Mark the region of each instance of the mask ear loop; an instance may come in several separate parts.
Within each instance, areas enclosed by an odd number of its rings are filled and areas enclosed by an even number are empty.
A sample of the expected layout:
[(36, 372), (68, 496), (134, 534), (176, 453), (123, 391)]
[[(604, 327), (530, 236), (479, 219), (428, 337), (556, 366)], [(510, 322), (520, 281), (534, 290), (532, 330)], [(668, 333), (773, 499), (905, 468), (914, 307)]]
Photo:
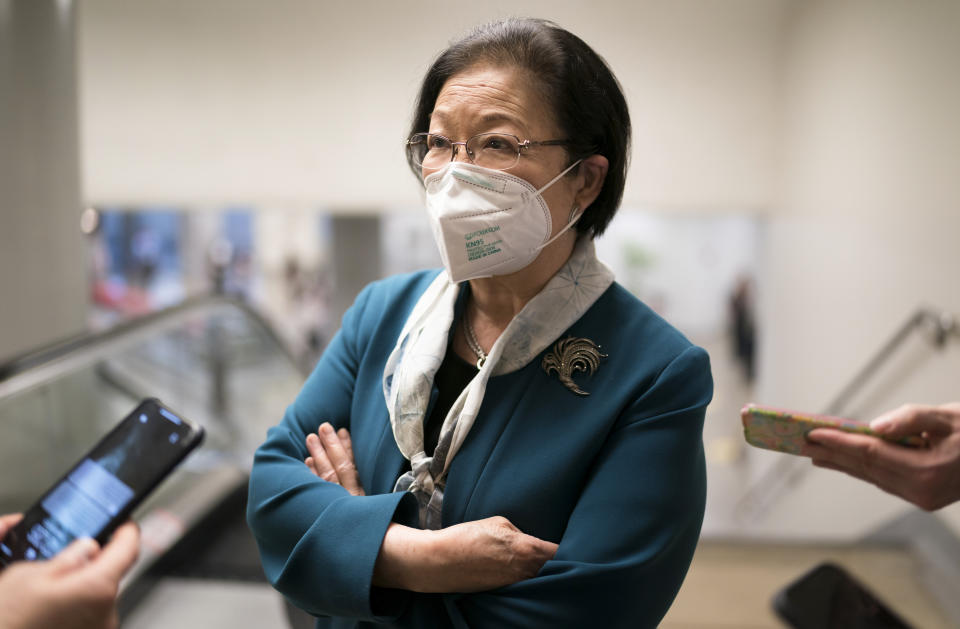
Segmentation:
[[(533, 250), (535, 251), (541, 250), (556, 240), (562, 235), (581, 218), (583, 213), (576, 203), (571, 210), (569, 222), (551, 238)], [(578, 159), (549, 182), (539, 189), (536, 194), (540, 194), (552, 185), (576, 166), (582, 162), (582, 159)]]
[(539, 195), (544, 191), (551, 186), (584, 160), (579, 159), (573, 163), (561, 172), (555, 177), (535, 192), (534, 194)]
[(556, 240), (575, 224), (582, 216), (583, 212), (579, 210), (579, 208), (576, 204), (571, 211), (571, 218), (565, 226), (555, 235), (547, 241), (537, 247), (534, 251), (538, 251), (544, 248)]

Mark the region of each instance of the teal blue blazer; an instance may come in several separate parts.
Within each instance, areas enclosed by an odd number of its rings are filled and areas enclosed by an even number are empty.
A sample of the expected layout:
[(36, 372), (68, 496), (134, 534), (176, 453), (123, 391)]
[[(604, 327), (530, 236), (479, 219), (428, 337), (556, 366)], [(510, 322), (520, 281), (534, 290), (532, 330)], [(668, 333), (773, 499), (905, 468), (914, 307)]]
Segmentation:
[[(534, 577), (503, 588), (472, 594), (420, 594), (371, 586), (373, 569), (386, 528), (392, 522), (417, 527), (417, 503), (411, 494), (391, 492), (406, 463), (393, 438), (381, 386), (383, 367), (409, 314), (437, 271), (388, 278), (365, 288), (345, 315), (342, 326), (278, 426), (271, 428), (255, 457), (249, 487), (248, 522), (258, 542), (265, 574), (273, 586), (299, 607), (318, 617), (317, 627), (471, 627), (476, 628), (655, 627), (673, 602), (693, 556), (703, 517), (706, 486), (701, 424), (713, 390), (708, 355), (616, 283), (563, 335), (592, 339), (607, 355), (594, 375), (576, 374), (575, 381), (591, 395), (578, 396), (541, 368), (542, 355), (517, 372), (491, 378), (476, 422), (450, 467), (443, 503), (443, 526), (502, 515), (524, 532), (559, 544), (557, 553)], [(308, 455), (304, 438), (324, 421), (350, 429), (357, 468), (367, 496), (353, 497), (343, 488), (315, 477), (302, 462)]]

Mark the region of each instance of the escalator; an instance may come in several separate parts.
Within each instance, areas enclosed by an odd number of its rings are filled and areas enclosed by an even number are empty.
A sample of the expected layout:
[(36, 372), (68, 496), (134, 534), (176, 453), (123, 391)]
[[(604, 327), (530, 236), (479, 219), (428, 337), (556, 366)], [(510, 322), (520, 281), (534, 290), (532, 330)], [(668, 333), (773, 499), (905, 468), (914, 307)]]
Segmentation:
[(256, 549), (243, 519), (247, 483), (254, 450), (263, 441), (267, 428), (277, 422), (302, 385), (305, 375), (268, 323), (245, 304), (221, 297), (200, 297), (104, 332), (87, 334), (45, 347), (0, 364), (0, 425), (4, 437), (0, 442), (0, 513), (22, 511), (144, 397), (156, 397), (206, 428), (206, 440), (134, 513), (142, 532), (141, 557), (121, 585), (120, 616), (129, 613), (158, 580), (171, 575), (176, 577), (264, 582)]

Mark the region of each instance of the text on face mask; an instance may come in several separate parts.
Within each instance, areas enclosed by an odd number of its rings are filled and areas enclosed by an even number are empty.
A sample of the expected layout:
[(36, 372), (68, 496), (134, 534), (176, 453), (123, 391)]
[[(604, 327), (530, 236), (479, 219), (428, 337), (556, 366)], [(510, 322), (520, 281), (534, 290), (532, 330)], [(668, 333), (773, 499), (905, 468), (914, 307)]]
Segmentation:
[(483, 238), (466, 242), (466, 249), (468, 260), (476, 260), (482, 258), (498, 253), (502, 250), (500, 246), (503, 241), (499, 239), (491, 243), (486, 243)]
[(468, 233), (464, 236), (465, 240), (470, 240), (477, 237), (490, 233), (495, 232), (500, 230), (500, 226), (498, 225)]

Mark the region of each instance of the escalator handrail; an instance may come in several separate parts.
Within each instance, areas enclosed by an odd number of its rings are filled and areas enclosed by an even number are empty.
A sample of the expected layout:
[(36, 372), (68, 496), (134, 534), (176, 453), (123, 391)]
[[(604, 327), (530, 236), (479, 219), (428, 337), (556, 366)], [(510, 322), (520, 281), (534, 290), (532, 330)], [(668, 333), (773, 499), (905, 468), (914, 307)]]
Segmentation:
[(230, 307), (240, 310), (260, 327), (276, 344), (293, 365), (302, 373), (302, 368), (289, 347), (281, 338), (270, 322), (244, 301), (226, 296), (213, 294), (191, 297), (178, 304), (120, 323), (105, 330), (78, 334), (21, 354), (0, 363), (0, 399), (17, 392), (24, 387), (11, 386), (15, 380), (32, 380), (29, 375), (46, 369), (53, 365), (81, 355), (105, 355), (111, 346), (122, 344), (160, 328), (166, 327), (188, 315), (210, 309)]
[(865, 365), (836, 396), (826, 408), (824, 413), (830, 415), (841, 414), (847, 407), (850, 400), (890, 358), (899, 347), (911, 336), (914, 331), (926, 326), (931, 329), (932, 334), (928, 340), (938, 349), (942, 349), (953, 335), (960, 341), (960, 319), (946, 312), (939, 312), (925, 308), (921, 308), (914, 312)]

